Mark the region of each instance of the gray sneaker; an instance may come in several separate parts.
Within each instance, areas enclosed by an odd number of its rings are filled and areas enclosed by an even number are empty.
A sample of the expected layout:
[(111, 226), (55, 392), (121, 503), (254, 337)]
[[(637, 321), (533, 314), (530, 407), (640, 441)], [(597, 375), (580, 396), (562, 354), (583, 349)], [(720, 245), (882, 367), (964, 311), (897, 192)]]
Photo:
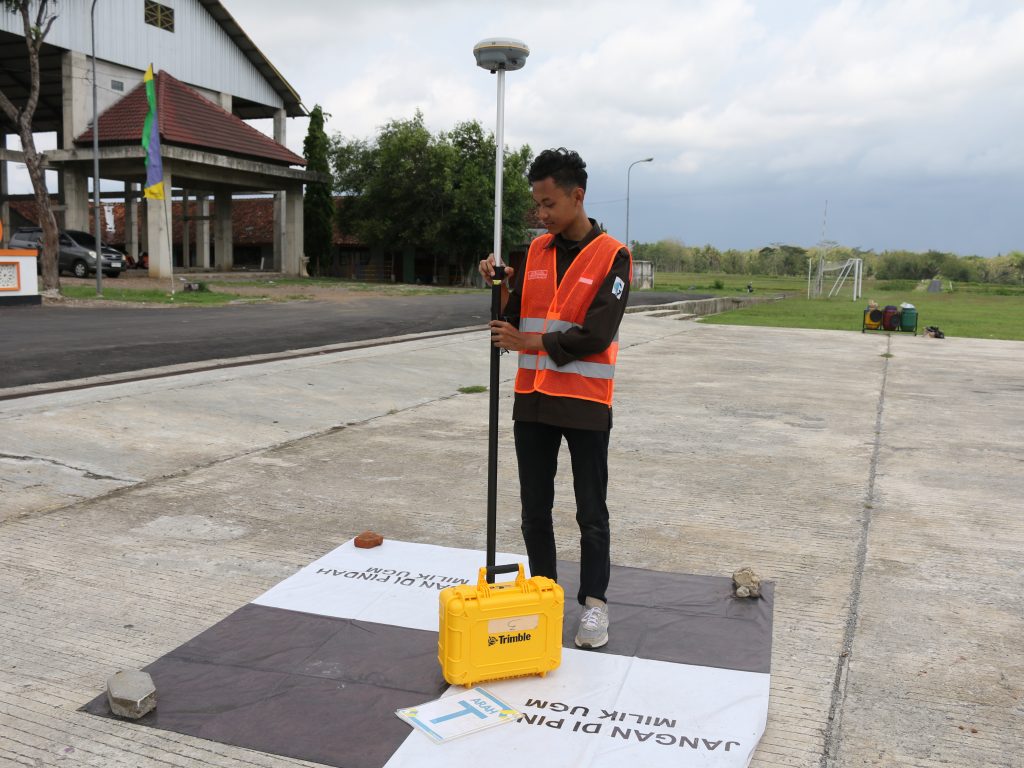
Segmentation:
[(594, 598), (587, 597), (575, 640), (576, 646), (586, 649), (594, 649), (605, 645), (608, 641), (609, 614), (607, 604)]

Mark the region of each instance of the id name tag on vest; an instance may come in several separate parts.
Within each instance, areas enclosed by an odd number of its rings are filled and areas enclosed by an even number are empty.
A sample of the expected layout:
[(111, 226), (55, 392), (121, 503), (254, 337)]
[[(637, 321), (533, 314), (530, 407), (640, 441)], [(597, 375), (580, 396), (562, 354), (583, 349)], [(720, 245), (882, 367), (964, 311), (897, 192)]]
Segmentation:
[(548, 270), (544, 269), (539, 269), (535, 270), (530, 270), (527, 275), (527, 280), (546, 279), (548, 275)]

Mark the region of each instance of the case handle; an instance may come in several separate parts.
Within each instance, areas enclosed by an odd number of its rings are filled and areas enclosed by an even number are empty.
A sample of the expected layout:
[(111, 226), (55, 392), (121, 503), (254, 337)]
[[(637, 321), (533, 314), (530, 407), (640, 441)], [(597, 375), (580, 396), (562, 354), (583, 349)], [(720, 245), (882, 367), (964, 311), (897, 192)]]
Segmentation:
[(516, 573), (515, 585), (522, 588), (526, 585), (526, 581), (524, 567), (522, 563), (515, 563), (504, 565), (486, 566), (479, 568), (478, 587), (489, 594), (489, 589), (493, 582), (492, 581), (495, 574)]

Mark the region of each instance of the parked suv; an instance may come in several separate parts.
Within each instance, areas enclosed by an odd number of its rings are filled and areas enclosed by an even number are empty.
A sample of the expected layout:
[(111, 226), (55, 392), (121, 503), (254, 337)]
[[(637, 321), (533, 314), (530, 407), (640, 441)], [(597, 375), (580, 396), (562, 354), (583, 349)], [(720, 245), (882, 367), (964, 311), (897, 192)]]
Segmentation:
[[(95, 240), (91, 234), (82, 230), (59, 231), (59, 248), (58, 271), (72, 273), (75, 277), (84, 278), (96, 271), (96, 263)], [(11, 237), (9, 243), (10, 248), (32, 249), (41, 250), (42, 229), (38, 227), (20, 227)], [(118, 277), (125, 266), (123, 254), (104, 245), (101, 262), (104, 276)]]

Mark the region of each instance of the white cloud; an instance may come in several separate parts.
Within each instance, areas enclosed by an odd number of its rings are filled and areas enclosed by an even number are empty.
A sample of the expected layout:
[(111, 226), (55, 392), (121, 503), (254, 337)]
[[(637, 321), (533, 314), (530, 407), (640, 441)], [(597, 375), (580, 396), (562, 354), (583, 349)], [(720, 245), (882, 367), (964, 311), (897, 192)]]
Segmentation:
[[(432, 130), (448, 129), (460, 120), (477, 119), (492, 129), (495, 115), (494, 77), (473, 66), (472, 44), (489, 35), (523, 38), (533, 50), (524, 70), (507, 75), (506, 141), (513, 145), (574, 146), (588, 159), (597, 200), (617, 200), (625, 195), (625, 168), (634, 159), (653, 155), (657, 160), (634, 179), (636, 195), (650, 195), (646, 210), (664, 212), (639, 237), (678, 234), (680, 190), (733, 188), (736, 196), (787, 185), (827, 188), (840, 183), (862, 190), (880, 205), (903, 186), (938, 180), (1005, 181), (1024, 173), (1024, 105), (1019, 77), (1024, 70), (1024, 10), (1018, 0), (818, 0), (796, 4), (753, 0), (565, 0), (557, 4), (535, 0), (431, 0), (301, 0), (283, 9), (275, 0), (225, 0), (229, 11), (310, 106), (318, 102), (332, 115), (327, 128), (351, 137), (369, 137), (389, 118), (409, 118), (418, 107)], [(297, 119), (289, 127), (289, 146), (300, 153), (306, 122)], [(617, 202), (602, 212), (613, 229), (620, 223)], [(949, 203), (963, 206), (962, 195)]]
[[(493, 79), (472, 67), (471, 46), (480, 37), (496, 33), (522, 36), (534, 51), (524, 71), (508, 75), (507, 139), (539, 147), (574, 142), (613, 162), (646, 151), (687, 158), (680, 172), (734, 175), (845, 165), (861, 154), (870, 159), (911, 141), (963, 159), (980, 155), (966, 127), (987, 117), (981, 96), (1000, 89), (1012, 94), (1024, 65), (1024, 12), (1011, 4), (978, 6), (953, 0), (818, 3), (794, 16), (788, 6), (732, 0), (681, 3), (661, 0), (640, 3), (570, 0), (557, 6), (535, 2), (509, 4), (460, 2), (304, 3), (292, 19), (267, 12), (276, 4), (251, 0), (228, 5), (309, 102), (322, 102), (333, 117), (330, 127), (347, 135), (369, 135), (387, 119), (408, 117), (419, 107), (435, 130), (472, 117), (493, 124)], [(903, 161), (899, 172), (913, 172), (913, 166)], [(875, 164), (851, 167), (873, 173)]]
[(1024, 121), (1019, 79), (1024, 67), (1024, 11), (1016, 0), (844, 0), (792, 3), (745, 0), (647, 0), (632, 2), (565, 0), (561, 3), (386, 0), (374, 3), (308, 1), (301, 4), (305, 17), (283, 20), (270, 0), (227, 0), (240, 22), (309, 102), (319, 101), (335, 116), (328, 127), (350, 136), (370, 136), (387, 118), (408, 118), (418, 106), (432, 129), (445, 129), (461, 119), (478, 119), (489, 129), (494, 121), (494, 79), (473, 67), (471, 48), (478, 39), (497, 34), (522, 38), (533, 50), (525, 70), (507, 76), (506, 141), (536, 149), (567, 144), (580, 150), (590, 165), (594, 200), (608, 201), (600, 211), (608, 225), (622, 229), (618, 201), (625, 193), (625, 167), (636, 158), (653, 155), (657, 161), (634, 179), (634, 194), (648, 194), (647, 210), (662, 210), (654, 231), (637, 230), (642, 238), (678, 233), (683, 191), (735, 188), (734, 197), (746, 200), (751, 190), (797, 185), (813, 189), (856, 188), (872, 198), (870, 211), (903, 188), (942, 179), (1007, 178), (1024, 172), (1024, 141), (1015, 127)]

